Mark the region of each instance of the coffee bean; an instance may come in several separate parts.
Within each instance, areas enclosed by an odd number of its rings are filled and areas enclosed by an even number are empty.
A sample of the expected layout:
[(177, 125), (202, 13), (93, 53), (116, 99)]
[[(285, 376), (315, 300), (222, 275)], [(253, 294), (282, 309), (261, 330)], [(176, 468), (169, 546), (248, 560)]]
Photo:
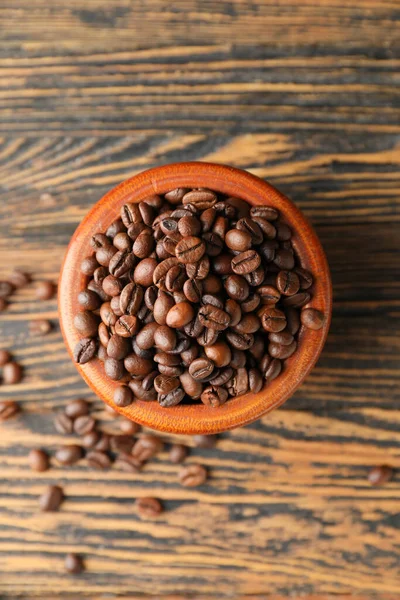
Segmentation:
[(222, 238), (218, 235), (212, 232), (208, 232), (203, 235), (203, 239), (205, 243), (206, 247), (206, 252), (209, 256), (213, 257), (218, 256), (221, 252), (223, 248), (224, 242)]
[(117, 219), (109, 226), (106, 232), (106, 236), (112, 239), (120, 232), (125, 232), (126, 228), (121, 219)]
[(100, 440), (101, 436), (100, 432), (94, 430), (85, 435), (81, 440), (82, 446), (85, 448), (94, 448), (97, 443)]
[(139, 234), (134, 243), (132, 250), (134, 255), (141, 259), (145, 259), (150, 255), (153, 250), (155, 245), (155, 241), (151, 231), (146, 230)]
[(170, 353), (167, 353), (159, 352), (154, 355), (154, 362), (158, 363), (160, 365), (164, 365), (173, 367), (181, 365), (180, 364), (181, 360), (179, 355), (174, 355)]
[(101, 301), (105, 303), (110, 301), (111, 297), (106, 294), (103, 289), (101, 283), (97, 283), (93, 280), (92, 280), (87, 284), (87, 289), (94, 292), (94, 293), (98, 295), (101, 300)]
[(228, 390), (231, 395), (235, 397), (245, 394), (249, 389), (249, 378), (248, 380), (249, 375), (247, 369), (243, 367), (236, 370), (236, 374), (234, 374), (233, 378), (229, 387)]
[(149, 391), (154, 389), (154, 381), (155, 379), (158, 375), (158, 370), (154, 370), (143, 378), (141, 384), (144, 391)]
[(166, 323), (169, 327), (176, 328), (181, 328), (188, 324), (192, 320), (194, 316), (194, 312), (193, 308), (191, 304), (187, 302), (180, 302), (171, 308), (168, 313), (166, 317)]
[(202, 332), (197, 338), (197, 343), (204, 347), (207, 346), (212, 345), (216, 343), (218, 339), (218, 334), (219, 332), (211, 328), (204, 328)]
[(98, 295), (94, 292), (88, 289), (81, 291), (78, 297), (78, 302), (83, 309), (93, 311), (98, 309), (101, 304), (101, 300)]
[(69, 418), (73, 419), (89, 414), (89, 405), (87, 401), (83, 399), (76, 399), (67, 404), (65, 409), (65, 413)]
[(128, 383), (128, 384), (134, 395), (135, 399), (137, 398), (142, 400), (151, 401), (157, 399), (157, 394), (153, 386), (149, 389), (144, 389), (142, 385), (142, 381), (134, 380), (134, 379)]
[(147, 350), (153, 347), (155, 343), (155, 334), (160, 326), (157, 323), (153, 322), (152, 323), (146, 324), (139, 332), (136, 337), (136, 342), (138, 346), (142, 349)]
[(285, 298), (282, 303), (285, 308), (287, 307), (300, 308), (304, 306), (310, 301), (311, 297), (309, 293), (305, 292), (300, 292), (296, 294)]
[(141, 427), (138, 423), (135, 423), (131, 421), (125, 419), (121, 421), (119, 426), (122, 433), (126, 435), (133, 435), (140, 431)]
[(60, 464), (64, 466), (69, 466), (74, 464), (79, 461), (82, 457), (83, 452), (81, 446), (74, 444), (66, 445), (61, 447), (56, 451), (55, 456), (56, 461)]
[(100, 249), (100, 248), (109, 246), (111, 243), (109, 237), (107, 237), (107, 235), (100, 233), (95, 233), (97, 234), (93, 235), (90, 241), (91, 246), (96, 250)]
[(236, 326), (239, 322), (241, 318), (242, 314), (241, 313), (241, 307), (244, 304), (240, 305), (233, 299), (228, 299), (225, 304), (225, 312), (229, 315), (230, 319), (230, 326), (232, 327)]
[(230, 367), (226, 367), (226, 368), (219, 371), (219, 373), (214, 376), (210, 379), (209, 378), (209, 383), (214, 386), (222, 386), (226, 384), (231, 378), (233, 375), (233, 369)]
[(181, 359), (183, 366), (189, 366), (194, 359), (198, 357), (199, 351), (199, 349), (197, 345), (190, 345), (188, 349), (180, 353)]
[(261, 319), (261, 324), (265, 331), (272, 332), (279, 332), (286, 328), (286, 318), (285, 313), (280, 310), (273, 307), (265, 307), (259, 315)]
[(114, 435), (110, 437), (110, 448), (113, 453), (118, 453), (122, 452), (126, 453), (130, 453), (132, 450), (135, 442), (131, 435)]
[(247, 281), (242, 277), (236, 274), (227, 277), (224, 283), (225, 289), (229, 297), (237, 301), (244, 301), (249, 295), (249, 287)]
[(175, 257), (170, 257), (158, 264), (153, 273), (153, 281), (156, 286), (161, 289), (165, 291), (165, 278), (167, 274), (171, 267), (178, 265), (178, 259)]
[(121, 452), (117, 457), (114, 463), (114, 467), (119, 470), (129, 473), (138, 473), (142, 467), (142, 463), (135, 458), (129, 454)]
[(186, 271), (187, 275), (190, 279), (203, 280), (206, 278), (209, 273), (210, 269), (210, 264), (208, 256), (203, 256), (198, 262), (194, 263), (186, 263)]
[(254, 250), (246, 250), (248, 251), (242, 252), (233, 258), (231, 262), (232, 269), (236, 274), (241, 275), (247, 274), (252, 272), (256, 270), (260, 265), (261, 259), (260, 255)]
[(91, 360), (95, 356), (97, 348), (96, 342), (91, 338), (83, 338), (75, 345), (74, 350), (74, 360), (79, 364), (85, 364)]
[(179, 473), (179, 480), (181, 484), (185, 487), (197, 487), (204, 484), (207, 479), (207, 473), (206, 469), (202, 466), (197, 464), (191, 464), (183, 467)]
[[(182, 265), (176, 265), (171, 268), (166, 275), (165, 281), (165, 285), (166, 289), (170, 292), (179, 292), (182, 290), (184, 283), (186, 279), (186, 274)], [(186, 300), (186, 298), (183, 294), (183, 299)]]
[(295, 273), (298, 277), (300, 282), (300, 286), (302, 290), (306, 290), (310, 288), (312, 286), (313, 282), (313, 278), (311, 273), (310, 273), (306, 270), (300, 267), (296, 267), (294, 270)]
[(12, 294), (14, 290), (14, 286), (9, 282), (5, 281), (0, 281), (0, 299), (6, 299)]
[(20, 409), (18, 404), (12, 400), (7, 401), (0, 401), (0, 422), (8, 420), (14, 417), (19, 413)]
[[(227, 218), (233, 220), (236, 218), (237, 214), (237, 210), (233, 204), (228, 204), (227, 202), (221, 201), (222, 202), (217, 202), (214, 206), (215, 211), (220, 214), (224, 215)], [(243, 212), (250, 212), (246, 209), (241, 211)], [(234, 200), (231, 197), (230, 201)], [(242, 205), (243, 209), (244, 205)]]
[(143, 292), (143, 288), (135, 283), (131, 282), (125, 286), (121, 292), (120, 299), (120, 308), (123, 314), (135, 316), (138, 312), (142, 303), (144, 293)]
[(30, 274), (23, 271), (19, 269), (14, 269), (8, 279), (9, 283), (17, 289), (21, 288), (27, 285), (31, 282), (31, 278)]
[(277, 210), (271, 207), (265, 206), (253, 206), (250, 210), (250, 215), (253, 217), (261, 217), (269, 221), (274, 221), (278, 218), (279, 214)]
[(216, 407), (220, 406), (225, 403), (228, 397), (228, 391), (224, 388), (217, 386), (210, 386), (205, 388), (201, 395), (201, 400), (206, 406)]
[(114, 394), (113, 398), (116, 405), (120, 407), (125, 407), (129, 405), (133, 402), (133, 394), (130, 388), (124, 385), (125, 386), (120, 386), (116, 388)]
[(74, 316), (74, 325), (80, 334), (86, 337), (91, 337), (97, 335), (98, 326), (99, 322), (98, 317), (89, 311), (83, 311)]
[(82, 415), (77, 417), (74, 422), (73, 427), (75, 433), (81, 436), (85, 435), (90, 432), (94, 429), (96, 424), (95, 420), (91, 416), (86, 414), (87, 415)]
[(110, 263), (111, 260), (118, 251), (117, 250), (114, 246), (108, 245), (110, 246), (106, 246), (99, 248), (96, 252), (96, 259), (98, 263), (104, 267), (109, 267)]
[(116, 277), (120, 277), (125, 274), (132, 269), (135, 263), (135, 258), (134, 254), (128, 251), (119, 251), (114, 254), (110, 260), (109, 265), (109, 270), (110, 274)]
[(49, 458), (46, 452), (40, 449), (32, 449), (30, 452), (28, 457), (29, 465), (33, 471), (43, 472), (49, 469)]
[(115, 324), (115, 331), (118, 336), (125, 338), (130, 338), (134, 336), (138, 329), (139, 325), (139, 321), (136, 316), (126, 315), (122, 315)]
[(371, 469), (368, 475), (368, 480), (371, 485), (375, 486), (379, 486), (383, 485), (392, 479), (393, 475), (393, 470), (390, 466), (386, 465), (380, 465), (382, 466), (377, 466)]
[(226, 233), (225, 238), (225, 244), (231, 249), (235, 251), (243, 252), (250, 249), (252, 242), (252, 238), (249, 232), (238, 229), (231, 229)]
[(151, 434), (143, 434), (136, 443), (133, 448), (132, 452), (132, 456), (141, 462), (145, 462), (151, 459), (158, 453), (162, 451), (164, 447), (164, 444), (160, 438)]
[[(42, 300), (48, 300), (52, 299), (56, 291), (56, 286), (52, 282), (48, 281), (41, 281), (36, 284), (35, 293), (37, 299)], [(1, 297), (1, 292), (0, 295)]]
[(179, 379), (165, 376), (166, 375), (158, 375), (154, 381), (154, 387), (157, 392), (164, 395), (168, 394), (178, 388), (180, 384)]
[(242, 318), (240, 322), (235, 326), (235, 330), (240, 333), (249, 334), (254, 333), (259, 330), (261, 325), (260, 320), (255, 314), (245, 314)]
[(170, 450), (169, 455), (169, 460), (174, 464), (178, 464), (183, 463), (188, 454), (188, 447), (183, 445), (184, 444), (173, 444)]
[(88, 452), (86, 457), (89, 467), (94, 468), (100, 470), (105, 470), (111, 467), (111, 460), (107, 454), (103, 452), (96, 450)]
[[(235, 348), (232, 353), (231, 367), (235, 369), (237, 369), (245, 366), (246, 362), (246, 355), (244, 351), (239, 349)], [(254, 335), (253, 337), (253, 343), (251, 347), (253, 346), (254, 342)]]
[(154, 334), (154, 343), (156, 347), (163, 351), (169, 351), (174, 349), (177, 343), (177, 339), (176, 330), (166, 325), (156, 327)]
[(216, 331), (220, 331), (224, 330), (228, 327), (230, 322), (230, 318), (229, 314), (219, 308), (216, 307), (211, 304), (206, 304), (205, 306), (201, 307), (198, 313), (200, 323), (206, 327), (212, 329)]
[(279, 271), (276, 282), (278, 290), (283, 294), (287, 296), (291, 296), (295, 294), (299, 291), (300, 286), (300, 282), (298, 276), (294, 272), (288, 271)]
[(99, 264), (95, 256), (88, 256), (81, 262), (80, 269), (83, 274), (91, 277), (99, 266)]
[(265, 356), (261, 362), (260, 367), (261, 367), (261, 371), (265, 379), (269, 382), (275, 379), (281, 372), (282, 368), (282, 364), (280, 360), (276, 358), (272, 359), (269, 355), (265, 355)]
[(142, 217), (140, 213), (138, 205), (134, 203), (127, 203), (121, 207), (121, 217), (123, 224), (127, 227), (133, 223), (142, 222)]
[(205, 379), (212, 374), (214, 368), (214, 364), (211, 360), (204, 358), (198, 358), (190, 365), (189, 370), (189, 374), (195, 379), (200, 381)]
[(112, 297), (119, 296), (123, 288), (123, 282), (117, 277), (113, 275), (108, 275), (103, 279), (102, 283), (102, 287), (104, 291), (107, 295)]
[[(256, 222), (256, 221), (248, 217), (240, 218), (236, 224), (236, 228), (241, 231), (246, 232), (250, 235), (252, 244), (257, 245), (261, 244), (263, 241), (263, 232), (260, 227)], [(240, 250), (240, 248), (237, 249)]]
[(287, 241), (291, 239), (292, 233), (290, 229), (286, 224), (280, 222), (276, 224), (277, 238), (280, 241)]
[(14, 362), (9, 362), (3, 366), (3, 383), (7, 385), (12, 385), (20, 382), (23, 376), (22, 367), (18, 363)]
[(133, 276), (135, 284), (141, 285), (145, 287), (152, 285), (154, 272), (157, 266), (157, 262), (156, 259), (149, 257), (150, 258), (145, 258), (138, 263), (134, 270)]
[(183, 287), (183, 291), (186, 297), (189, 302), (196, 303), (200, 302), (202, 294), (202, 284), (200, 280), (194, 279), (189, 279), (184, 283)]
[(150, 373), (153, 369), (153, 363), (150, 359), (146, 359), (135, 355), (136, 354), (131, 354), (126, 357), (124, 361), (124, 365), (126, 370), (133, 375), (144, 376)]
[(125, 232), (120, 232), (114, 237), (113, 242), (113, 244), (118, 250), (123, 251), (132, 251), (132, 241), (128, 234)]
[(293, 341), (290, 345), (285, 345), (273, 342), (269, 344), (268, 349), (270, 356), (281, 359), (286, 359), (290, 357), (295, 351), (297, 347), (297, 342)]
[(253, 219), (256, 225), (258, 226), (262, 233), (264, 239), (275, 239), (277, 234), (276, 232), (276, 228), (267, 220), (262, 217), (256, 216), (254, 216)]
[(183, 216), (178, 223), (178, 229), (180, 234), (184, 237), (193, 236), (197, 236), (201, 232), (202, 228), (201, 223), (197, 217), (193, 216)]
[(107, 353), (109, 357), (114, 359), (121, 360), (129, 353), (131, 345), (128, 339), (115, 334), (111, 336), (111, 337), (107, 346)]
[(107, 376), (114, 381), (118, 381), (122, 379), (125, 375), (124, 362), (116, 359), (111, 358), (107, 358), (104, 362), (104, 369)]
[(249, 381), (249, 390), (253, 393), (257, 393), (262, 389), (263, 383), (263, 378), (259, 370), (254, 368), (249, 370), (249, 375), (248, 373)]
[(132, 344), (132, 348), (135, 354), (139, 357), (143, 359), (147, 359), (149, 360), (153, 358), (153, 350), (149, 349), (148, 350), (140, 348), (137, 343), (135, 338), (133, 338)]
[(193, 439), (195, 446), (200, 448), (207, 449), (211, 449), (215, 447), (217, 443), (218, 439), (218, 435), (195, 435), (194, 434)]
[(143, 519), (152, 519), (156, 518), (163, 512), (163, 508), (161, 502), (155, 498), (149, 497), (143, 498), (138, 498), (135, 503), (135, 509), (139, 516)]
[(165, 407), (170, 407), (174, 406), (178, 404), (184, 399), (185, 393), (182, 388), (178, 388), (166, 394), (159, 394), (158, 399), (160, 406)]
[(239, 350), (247, 350), (253, 345), (254, 341), (254, 336), (249, 333), (241, 333), (232, 330), (228, 330), (226, 334), (227, 339), (231, 345), (235, 348)]
[(231, 351), (229, 346), (226, 342), (220, 341), (210, 346), (206, 346), (204, 350), (207, 357), (209, 359), (214, 363), (216, 367), (224, 367), (230, 364), (231, 358)]
[(63, 489), (59, 486), (49, 485), (45, 491), (39, 499), (39, 506), (42, 511), (47, 512), (54, 512), (58, 510), (64, 499)]
[(315, 309), (312, 308), (302, 309), (301, 314), (300, 313), (301, 323), (307, 328), (313, 330), (319, 330), (323, 327), (324, 323), (324, 317), (323, 313)]
[(257, 288), (257, 292), (261, 299), (261, 304), (265, 306), (270, 306), (272, 307), (280, 301), (281, 295), (280, 293), (275, 287), (267, 285), (263, 285)]
[(195, 400), (200, 398), (203, 388), (202, 383), (201, 383), (195, 379), (190, 375), (189, 371), (184, 371), (179, 377), (181, 385), (185, 392), (188, 396)]
[(38, 319), (29, 322), (29, 331), (30, 335), (35, 336), (46, 335), (52, 330), (52, 326), (51, 322), (45, 319)]
[(182, 202), (184, 206), (189, 204), (194, 205), (196, 209), (201, 210), (205, 210), (214, 206), (217, 201), (217, 195), (211, 190), (206, 189), (196, 190), (196, 189), (186, 193), (182, 198)]
[(175, 188), (175, 189), (164, 194), (166, 200), (172, 204), (175, 205), (175, 204), (179, 204), (182, 202), (183, 198), (190, 190), (189, 188)]
[(222, 288), (222, 284), (220, 278), (214, 275), (210, 274), (203, 280), (203, 293), (205, 293), (216, 294), (220, 292)]
[(183, 263), (195, 263), (199, 261), (205, 253), (206, 245), (204, 241), (197, 237), (193, 236), (189, 236), (181, 239), (178, 243), (175, 249), (175, 254), (178, 260)]
[(250, 353), (252, 357), (254, 357), (257, 361), (261, 360), (261, 359), (264, 354), (265, 345), (264, 342), (264, 334), (259, 332), (254, 335), (254, 340), (253, 345), (249, 350)]
[(11, 356), (9, 352), (7, 350), (1, 349), (0, 352), (0, 367), (2, 367), (3, 366), (9, 362), (11, 362)]
[(223, 253), (218, 256), (214, 257), (212, 264), (212, 268), (217, 275), (228, 275), (233, 273), (231, 264), (232, 256), (231, 254), (227, 254)]
[(275, 333), (269, 333), (268, 337), (270, 342), (272, 342), (283, 345), (291, 345), (294, 340), (294, 339), (293, 335), (289, 331), (285, 329), (283, 331)]
[(54, 421), (54, 425), (57, 432), (63, 435), (67, 435), (72, 433), (73, 429), (73, 422), (72, 418), (67, 415), (63, 413), (60, 413), (55, 416)]
[(64, 563), (65, 569), (67, 573), (72, 574), (80, 574), (84, 569), (83, 561), (81, 557), (72, 553), (66, 555)]

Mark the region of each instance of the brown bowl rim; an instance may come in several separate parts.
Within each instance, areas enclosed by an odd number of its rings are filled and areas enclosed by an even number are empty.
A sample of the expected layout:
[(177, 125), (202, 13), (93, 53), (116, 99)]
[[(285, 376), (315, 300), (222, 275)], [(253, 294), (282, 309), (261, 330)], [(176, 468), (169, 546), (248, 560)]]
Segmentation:
[(84, 365), (74, 363), (80, 374), (96, 395), (122, 415), (140, 424), (159, 431), (180, 434), (214, 434), (251, 423), (285, 402), (301, 384), (318, 360), (328, 334), (332, 308), (332, 287), (328, 263), (318, 237), (302, 212), (284, 195), (267, 182), (248, 172), (231, 166), (204, 162), (183, 162), (152, 168), (137, 174), (116, 186), (95, 204), (77, 228), (70, 241), (61, 270), (59, 285), (59, 313), (61, 330), (69, 353), (73, 358), (73, 348), (81, 336), (74, 330), (73, 319), (79, 308), (77, 297), (84, 285), (85, 277), (80, 271), (80, 264), (84, 257), (93, 253), (89, 241), (94, 232), (105, 231), (111, 222), (119, 216), (121, 206), (127, 202), (138, 202), (151, 195), (164, 193), (177, 187), (207, 187), (228, 195), (239, 197), (253, 204), (264, 204), (276, 207), (293, 231), (292, 241), (303, 267), (311, 271), (314, 277), (313, 296), (307, 307), (313, 307), (323, 312), (325, 319), (323, 327), (318, 331), (309, 330), (302, 326), (298, 338), (298, 348), (294, 355), (285, 362), (285, 367), (280, 376), (257, 394), (250, 393), (230, 400), (220, 407), (213, 408), (198, 404), (161, 408), (157, 402), (137, 400), (126, 408), (117, 407), (113, 401), (113, 393), (118, 384), (106, 378), (101, 361), (97, 358)]

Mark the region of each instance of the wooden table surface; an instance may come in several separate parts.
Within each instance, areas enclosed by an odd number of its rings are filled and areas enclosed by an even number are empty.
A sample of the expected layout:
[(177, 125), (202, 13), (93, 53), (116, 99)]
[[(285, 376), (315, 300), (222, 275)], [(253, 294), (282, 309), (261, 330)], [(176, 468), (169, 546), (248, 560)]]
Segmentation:
[[(22, 418), (0, 425), (0, 598), (47, 598), (154, 597), (179, 599), (191, 594), (207, 599), (229, 595), (243, 598), (252, 595), (270, 600), (309, 594), (312, 600), (342, 599), (356, 593), (360, 599), (400, 597), (399, 556), (400, 552), (399, 475), (382, 488), (371, 488), (366, 479), (369, 467), (385, 463), (400, 468), (399, 403), (400, 312), (399, 89), (398, 2), (394, 0), (321, 0), (315, 3), (304, 0), (177, 0), (172, 4), (159, 0), (75, 0), (71, 2), (40, 0), (1, 0), (0, 125), (0, 276), (6, 276), (15, 265), (31, 271), (35, 277), (56, 279), (69, 237), (92, 204), (119, 181), (148, 167), (180, 160), (209, 160), (243, 167), (271, 182), (296, 201), (315, 226), (330, 260), (334, 289), (334, 311), (331, 331), (321, 359), (309, 379), (285, 406), (252, 425), (223, 435), (216, 450), (194, 450), (189, 460), (209, 466), (212, 479), (200, 489), (184, 489), (177, 483), (177, 470), (163, 454), (139, 475), (90, 471), (85, 464), (35, 475), (27, 466), (27, 453), (35, 446), (53, 449), (64, 440), (54, 432), (52, 414), (78, 395), (94, 400), (98, 416), (110, 427), (100, 402), (95, 400), (68, 359), (57, 324), (57, 301), (37, 302), (30, 287), (16, 293), (9, 309), (0, 316), (0, 347), (9, 348), (25, 367), (25, 378), (18, 386), (0, 387), (1, 398), (16, 398), (25, 410)], [(162, 498), (167, 511), (156, 523), (138, 520), (133, 509), (134, 498), (149, 494)], [(67, 498), (59, 513), (39, 513), (38, 497), (49, 482), (63, 485)], [(62, 558), (69, 550), (84, 554), (88, 571), (78, 578), (64, 575)], [(43, 339), (28, 334), (28, 321), (41, 316), (52, 319), (56, 330)]]

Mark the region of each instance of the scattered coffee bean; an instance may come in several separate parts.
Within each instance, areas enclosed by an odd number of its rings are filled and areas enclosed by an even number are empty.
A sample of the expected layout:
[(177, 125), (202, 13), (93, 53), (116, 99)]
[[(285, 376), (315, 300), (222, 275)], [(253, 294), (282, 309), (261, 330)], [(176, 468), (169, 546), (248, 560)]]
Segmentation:
[(110, 468), (112, 463), (110, 457), (106, 453), (96, 450), (94, 450), (87, 453), (86, 457), (89, 467), (94, 468), (100, 470), (104, 470)]
[(207, 449), (214, 448), (216, 445), (218, 440), (218, 436), (214, 435), (195, 435), (194, 437), (193, 435), (193, 440), (196, 447), (204, 448)]
[(89, 405), (87, 401), (83, 399), (77, 399), (68, 403), (65, 409), (65, 414), (72, 419), (86, 415), (89, 413)]
[(31, 276), (27, 273), (18, 269), (14, 269), (14, 270), (11, 274), (8, 279), (11, 284), (17, 289), (23, 287), (27, 285), (31, 282)]
[(0, 401), (0, 421), (5, 421), (10, 419), (14, 417), (18, 414), (20, 410), (19, 406), (16, 402), (12, 400), (6, 401)]
[(136, 443), (133, 448), (132, 452), (132, 456), (141, 462), (145, 462), (152, 458), (158, 453), (163, 450), (164, 444), (160, 438), (151, 434), (143, 434)]
[(131, 390), (128, 386), (124, 385), (116, 388), (114, 394), (114, 401), (117, 406), (121, 407), (125, 407), (129, 405), (133, 402), (134, 398), (133, 394)]
[(36, 298), (42, 300), (48, 300), (52, 298), (54, 296), (56, 289), (55, 285), (52, 282), (48, 281), (42, 281), (37, 283), (35, 292), (36, 294)]
[(29, 464), (32, 470), (39, 472), (43, 472), (49, 469), (49, 458), (46, 452), (40, 449), (32, 449), (29, 454), (28, 458)]
[(123, 452), (128, 454), (131, 452), (135, 442), (133, 438), (129, 435), (114, 435), (110, 437), (110, 447), (112, 452), (117, 453)]
[(13, 293), (14, 289), (14, 287), (10, 282), (6, 281), (0, 281), (0, 299), (6, 299)]
[(133, 435), (139, 432), (141, 428), (139, 424), (129, 420), (124, 419), (120, 422), (119, 426), (122, 433), (126, 435)]
[(61, 447), (56, 451), (55, 456), (56, 459), (59, 464), (67, 466), (72, 465), (79, 461), (82, 457), (82, 447), (78, 445), (74, 444), (69, 444), (71, 445), (66, 445)]
[(91, 448), (95, 447), (99, 440), (100, 440), (101, 436), (100, 432), (94, 430), (89, 433), (83, 436), (83, 437), (81, 441), (83, 447), (86, 448)]
[(72, 574), (80, 574), (84, 570), (84, 566), (82, 558), (78, 555), (69, 552), (66, 556), (64, 563), (65, 569), (67, 573)]
[(182, 444), (173, 444), (169, 452), (169, 459), (172, 463), (177, 464), (183, 463), (188, 454), (189, 450), (188, 447)]
[(121, 452), (117, 457), (115, 461), (113, 466), (117, 469), (129, 473), (138, 473), (143, 465), (142, 461), (141, 461), (127, 453)]
[(60, 413), (55, 416), (54, 421), (55, 428), (57, 432), (63, 435), (70, 435), (73, 431), (73, 420), (66, 413)]
[(39, 506), (42, 511), (47, 512), (54, 512), (58, 510), (64, 499), (63, 491), (61, 487), (54, 485), (50, 485), (45, 491), (42, 495), (39, 500)]
[(45, 319), (37, 319), (29, 322), (29, 331), (32, 336), (36, 336), (45, 335), (49, 333), (52, 329), (52, 325), (51, 322)]
[(197, 487), (204, 484), (207, 479), (207, 473), (206, 469), (202, 466), (197, 464), (193, 464), (182, 467), (179, 473), (179, 480), (181, 484), (185, 487)]
[(392, 479), (393, 475), (393, 470), (390, 466), (386, 465), (383, 465), (372, 468), (368, 475), (368, 480), (371, 485), (375, 486), (379, 486), (383, 485)]
[(300, 316), (301, 322), (307, 329), (317, 330), (321, 329), (324, 323), (324, 315), (319, 311), (312, 308), (302, 309)]
[(85, 435), (91, 432), (96, 427), (96, 422), (94, 418), (87, 414), (85, 415), (78, 416), (75, 420), (73, 424), (73, 429), (75, 433), (81, 436)]
[(12, 385), (20, 382), (22, 378), (22, 367), (18, 363), (14, 362), (7, 362), (3, 367), (3, 383), (8, 385)]
[(0, 350), (0, 368), (9, 362), (11, 362), (11, 357), (10, 353), (6, 350)]
[(135, 507), (138, 514), (142, 519), (152, 519), (157, 517), (163, 512), (163, 508), (161, 503), (158, 499), (150, 497), (146, 497), (137, 499), (135, 503)]

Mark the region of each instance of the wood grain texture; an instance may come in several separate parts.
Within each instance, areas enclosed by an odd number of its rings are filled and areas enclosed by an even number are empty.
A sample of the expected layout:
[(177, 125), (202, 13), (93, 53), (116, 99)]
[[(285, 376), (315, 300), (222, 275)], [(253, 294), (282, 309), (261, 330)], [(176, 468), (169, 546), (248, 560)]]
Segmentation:
[[(185, 490), (177, 484), (177, 471), (162, 453), (140, 476), (89, 471), (84, 461), (72, 469), (57, 468), (36, 476), (28, 469), (26, 457), (31, 447), (43, 446), (53, 450), (65, 440), (54, 431), (52, 414), (78, 395), (90, 398), (105, 429), (112, 426), (100, 403), (91, 395), (68, 358), (58, 327), (56, 301), (35, 302), (32, 287), (19, 291), (6, 313), (0, 314), (0, 346), (10, 348), (25, 367), (25, 379), (17, 386), (0, 386), (0, 398), (16, 398), (25, 410), (20, 420), (0, 425), (0, 598), (133, 598), (232, 597), (249, 600), (278, 600), (299, 596), (308, 600), (397, 599), (399, 590), (399, 474), (383, 488), (371, 488), (365, 480), (370, 466), (386, 463), (400, 469), (399, 366), (400, 312), (399, 89), (398, 3), (392, 0), (348, 2), (266, 1), (202, 2), (198, 0), (127, 2), (123, 0), (76, 0), (72, 3), (15, 0), (1, 2), (0, 92), (0, 277), (17, 265), (33, 272), (36, 279), (57, 277), (68, 240), (92, 204), (114, 185), (146, 168), (180, 160), (210, 160), (244, 168), (269, 181), (297, 203), (313, 223), (326, 251), (333, 275), (334, 315), (328, 342), (314, 372), (284, 407), (249, 427), (224, 434), (216, 450), (193, 450), (189, 462), (200, 462), (210, 468), (211, 480), (201, 489)], [(151, 493), (163, 499), (167, 510), (157, 523), (138, 521), (133, 509), (134, 498)], [(62, 483), (68, 498), (59, 513), (43, 515), (37, 511), (37, 500), (47, 483)], [(78, 579), (64, 576), (62, 559), (67, 551), (83, 552), (88, 571)], [(42, 316), (52, 319), (56, 329), (43, 340), (28, 336), (28, 320)]]

